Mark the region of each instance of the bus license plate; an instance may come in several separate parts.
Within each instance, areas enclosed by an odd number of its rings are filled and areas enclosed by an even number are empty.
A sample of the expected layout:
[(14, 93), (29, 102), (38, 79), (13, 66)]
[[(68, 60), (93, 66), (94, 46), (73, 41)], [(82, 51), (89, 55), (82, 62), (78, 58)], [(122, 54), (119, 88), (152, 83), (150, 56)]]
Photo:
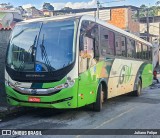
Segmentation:
[(40, 102), (40, 98), (34, 97), (29, 97), (28, 101), (31, 102)]

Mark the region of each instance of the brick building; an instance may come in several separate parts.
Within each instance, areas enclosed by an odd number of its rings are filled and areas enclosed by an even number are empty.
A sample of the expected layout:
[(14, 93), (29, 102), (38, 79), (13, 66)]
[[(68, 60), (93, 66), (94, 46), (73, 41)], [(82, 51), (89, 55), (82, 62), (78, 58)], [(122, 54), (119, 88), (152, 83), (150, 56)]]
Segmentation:
[(112, 8), (111, 11), (111, 18), (108, 22), (122, 29), (137, 35), (139, 35), (139, 25), (138, 18), (134, 15), (138, 15), (138, 9), (137, 7), (129, 6), (122, 6), (124, 7), (120, 7)]

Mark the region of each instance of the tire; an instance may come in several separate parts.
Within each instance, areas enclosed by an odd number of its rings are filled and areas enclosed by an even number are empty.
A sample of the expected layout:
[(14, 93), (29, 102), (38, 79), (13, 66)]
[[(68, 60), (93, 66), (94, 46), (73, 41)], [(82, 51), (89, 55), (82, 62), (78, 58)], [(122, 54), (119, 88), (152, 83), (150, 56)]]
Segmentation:
[[(104, 92), (102, 90), (102, 84), (100, 84), (98, 88), (96, 101), (93, 105), (93, 110), (97, 112), (100, 112), (102, 109), (102, 105), (104, 101), (105, 96), (104, 98)], [(102, 98), (103, 98), (103, 99), (102, 100)]]
[(141, 95), (142, 87), (142, 85), (141, 80), (138, 81), (137, 90), (136, 89), (133, 93), (133, 95), (138, 97), (139, 96)]

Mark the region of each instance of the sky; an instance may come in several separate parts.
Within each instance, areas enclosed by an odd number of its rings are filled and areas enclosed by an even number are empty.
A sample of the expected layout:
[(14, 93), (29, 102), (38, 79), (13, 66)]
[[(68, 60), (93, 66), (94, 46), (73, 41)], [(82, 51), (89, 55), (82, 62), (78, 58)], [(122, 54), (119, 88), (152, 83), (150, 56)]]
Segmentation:
[[(41, 9), (44, 2), (48, 2), (52, 4), (55, 8), (55, 10), (58, 10), (64, 7), (70, 7), (74, 9), (79, 8), (89, 8), (96, 7), (96, 0), (0, 0), (0, 3), (12, 3), (10, 4), (15, 6), (13, 7), (22, 6), (25, 8), (29, 8), (28, 7), (34, 6), (39, 9)], [(129, 5), (138, 6), (138, 7), (143, 4), (145, 4), (147, 6), (151, 6), (155, 5), (155, 3), (159, 0), (121, 0), (123, 1), (117, 0), (99, 0), (100, 3), (104, 3), (106, 4), (102, 4), (102, 6), (107, 7), (114, 6), (118, 6)], [(120, 1), (118, 2), (112, 2), (114, 1)], [(105, 3), (106, 1), (107, 3)]]

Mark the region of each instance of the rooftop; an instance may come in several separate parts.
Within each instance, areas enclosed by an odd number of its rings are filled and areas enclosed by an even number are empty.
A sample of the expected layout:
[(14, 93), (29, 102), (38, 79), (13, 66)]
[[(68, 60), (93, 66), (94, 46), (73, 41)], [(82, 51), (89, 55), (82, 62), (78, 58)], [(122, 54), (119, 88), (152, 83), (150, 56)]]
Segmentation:
[[(86, 8), (88, 9), (82, 8), (84, 9), (73, 9), (61, 10), (57, 10), (53, 12), (56, 13), (61, 12), (70, 13), (75, 13), (84, 12), (95, 11), (98, 9), (96, 8)], [(100, 8), (100, 10), (109, 9), (123, 8), (130, 8), (134, 10), (138, 10), (140, 8), (135, 6), (129, 5), (125, 5), (123, 6), (118, 6), (108, 7), (104, 7)]]

